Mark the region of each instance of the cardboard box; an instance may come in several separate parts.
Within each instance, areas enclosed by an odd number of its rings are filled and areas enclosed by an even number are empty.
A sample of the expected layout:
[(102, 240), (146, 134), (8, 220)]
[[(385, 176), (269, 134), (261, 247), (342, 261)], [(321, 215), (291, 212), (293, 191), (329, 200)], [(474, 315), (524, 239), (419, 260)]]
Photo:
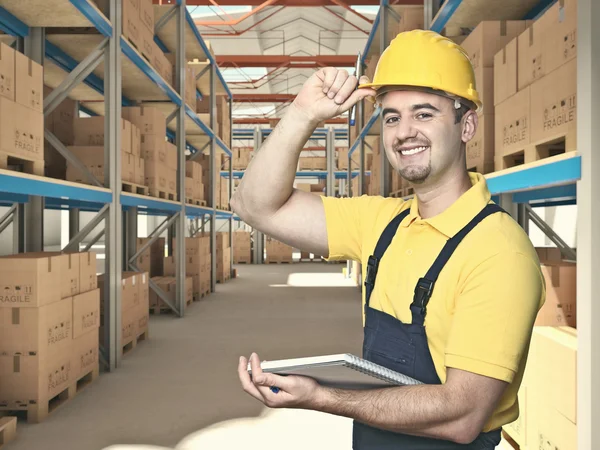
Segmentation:
[(138, 127), (130, 123), (131, 133), (131, 140), (130, 151), (134, 156), (141, 157), (141, 133)]
[(146, 30), (150, 32), (154, 35), (154, 31), (155, 21), (152, 0), (140, 0), (140, 17), (142, 24)]
[(15, 102), (23, 106), (25, 106), (39, 113), (43, 113), (43, 69), (41, 65), (31, 60), (22, 53), (17, 51), (15, 54)]
[(531, 142), (547, 141), (569, 133), (575, 138), (567, 141), (567, 145), (571, 145), (566, 151), (574, 151), (576, 142), (577, 110), (576, 104), (577, 90), (577, 60), (573, 59), (556, 70), (531, 84)]
[(69, 351), (65, 351), (58, 354), (50, 360), (43, 360), (38, 356), (0, 356), (0, 396), (0, 402), (8, 408), (21, 409), (23, 404), (36, 403), (42, 403), (49, 400), (65, 390), (76, 380), (74, 373), (71, 369), (72, 355), (69, 347)]
[[(105, 143), (105, 120), (104, 116), (94, 116), (82, 118), (77, 117), (73, 119), (74, 135), (74, 146), (103, 146)], [(121, 119), (121, 152), (132, 153), (132, 132), (131, 123), (127, 120)]]
[(139, 294), (138, 293), (139, 299), (139, 306), (146, 306), (145, 311), (148, 312), (148, 308), (147, 307), (149, 303), (149, 276), (147, 272), (139, 272), (137, 275), (137, 282)]
[(95, 329), (92, 331), (84, 334), (73, 340), (73, 343), (71, 369), (74, 375), (74, 379), (78, 379), (91, 372), (99, 369), (99, 358), (98, 354), (99, 350), (99, 334)]
[(151, 134), (143, 134), (140, 136), (141, 142), (141, 149), (140, 156), (147, 162), (156, 163), (162, 165), (167, 165), (167, 160), (164, 136), (162, 136)]
[(60, 259), (61, 293), (61, 298), (67, 298), (79, 294), (80, 290), (80, 254), (78, 253), (61, 254), (60, 252), (52, 252), (48, 255), (57, 255)]
[(466, 145), (467, 170), (477, 170), (479, 173), (484, 174), (494, 171), (494, 158), (495, 154), (494, 147), (495, 135), (494, 131), (495, 123), (495, 119), (494, 115), (484, 115), (478, 117), (479, 121), (475, 136)]
[(122, 311), (126, 311), (129, 309), (134, 308), (138, 306), (140, 302), (139, 291), (138, 272), (122, 272), (122, 296), (121, 301), (122, 307)]
[[(147, 272), (152, 277), (164, 274), (163, 273), (163, 261), (165, 253), (165, 238), (157, 238), (140, 256), (137, 262), (137, 267), (143, 272)], [(137, 251), (148, 241), (148, 238), (137, 238)]]
[(502, 49), (494, 56), (494, 105), (501, 103), (517, 93), (517, 59), (518, 39), (516, 38), (508, 42), (507, 46)]
[(549, 22), (548, 32), (543, 41), (543, 57), (546, 63), (547, 74), (549, 74), (564, 64), (576, 58), (577, 54), (577, 0), (560, 0), (547, 10), (544, 14)]
[(186, 177), (189, 177), (195, 180), (203, 181), (202, 174), (202, 165), (195, 161), (187, 161), (186, 164)]
[(495, 151), (496, 155), (507, 155), (515, 151), (521, 150), (526, 145), (530, 143), (531, 126), (530, 113), (530, 89), (527, 87), (504, 102), (496, 106), (495, 111)]
[(424, 29), (424, 6), (402, 6), (400, 7), (393, 7), (398, 13), (400, 17), (398, 24), (398, 33), (418, 29)]
[(0, 95), (12, 101), (15, 101), (15, 50), (11, 47), (3, 43), (0, 43)]
[(139, 128), (142, 135), (147, 134), (152, 134), (163, 137), (166, 135), (166, 117), (158, 109), (146, 106), (139, 107), (122, 107), (122, 117), (130, 122)]
[(44, 154), (44, 135), (43, 114), (30, 108), (11, 101), (4, 97), (0, 97), (0, 151), (7, 154), (16, 156), (27, 160), (36, 161), (43, 160)]
[(166, 178), (167, 186), (167, 192), (177, 195), (177, 171), (166, 168), (164, 170)]
[(192, 110), (196, 107), (196, 72), (193, 66), (187, 65), (185, 73), (185, 90), (184, 95), (186, 103)]
[(198, 200), (204, 200), (204, 184), (201, 182), (197, 180), (193, 180), (193, 191), (192, 196), (193, 194), (193, 199)]
[[(73, 145), (74, 139), (73, 120), (76, 114), (76, 103), (74, 100), (67, 98), (60, 103), (49, 115), (44, 117), (44, 128), (52, 132), (64, 145)], [(46, 98), (54, 89), (44, 86), (44, 98)], [(59, 156), (59, 157), (64, 164), (64, 157)], [(44, 160), (48, 161), (45, 153)], [(58, 155), (55, 149), (54, 153)]]
[(132, 307), (122, 311), (121, 318), (121, 345), (124, 346), (131, 342), (137, 338), (138, 307)]
[(140, 46), (139, 51), (147, 60), (151, 65), (154, 58), (154, 52), (156, 51), (157, 47), (154, 41), (154, 31), (150, 31), (148, 28), (142, 25), (140, 28), (139, 35), (140, 35), (139, 42)]
[(168, 192), (167, 175), (168, 170), (162, 164), (149, 161), (145, 159), (145, 185), (152, 189), (164, 192)]
[(80, 254), (80, 278), (79, 282), (80, 286), (80, 293), (88, 292), (97, 288), (98, 286), (98, 279), (96, 269), (96, 252), (84, 252)]
[(494, 67), (479, 67), (475, 72), (476, 84), (480, 97), (483, 103), (482, 111), (478, 114), (494, 115), (494, 108)]
[(167, 167), (173, 170), (177, 170), (178, 166), (178, 154), (176, 145), (169, 142), (165, 142), (166, 156), (166, 162)]
[(134, 164), (134, 175), (133, 182), (139, 185), (144, 186), (145, 182), (145, 164), (144, 160), (136, 156), (132, 155), (132, 157)]
[[(170, 302), (177, 307), (176, 296), (176, 277), (166, 276), (164, 277), (152, 278), (165, 293)], [(186, 303), (193, 301), (193, 277), (185, 277), (185, 297)], [(165, 308), (169, 307), (153, 292), (151, 292), (150, 299), (150, 306), (153, 307), (161, 306)]]
[(185, 195), (186, 199), (190, 199), (193, 198), (194, 185), (194, 181), (193, 179), (189, 177), (185, 177)]
[(535, 323), (536, 326), (567, 326), (576, 328), (577, 324), (576, 309), (576, 265), (571, 263), (562, 263), (549, 265), (542, 264), (541, 267), (544, 277), (546, 285), (546, 298), (545, 303), (538, 313)]
[(481, 21), (463, 42), (461, 46), (467, 53), (472, 63), (474, 70), (484, 67), (493, 67), (494, 63), (494, 56), (514, 38), (515, 38), (525, 31), (527, 25), (526, 21), (517, 20), (513, 21)]
[[(93, 331), (100, 327), (100, 289), (95, 289), (95, 290), (76, 295), (72, 299), (73, 329), (73, 338), (78, 338), (83, 335)], [(92, 334), (98, 335), (97, 332)]]
[(155, 43), (155, 47), (153, 51), (153, 56), (152, 65), (164, 80), (171, 85), (173, 85), (173, 68), (171, 63), (160, 48)]
[(49, 256), (43, 253), (25, 253), (0, 257), (0, 307), (37, 307), (60, 301), (62, 289), (61, 282), (61, 256)]
[(46, 360), (65, 351), (70, 351), (73, 332), (73, 298), (69, 298), (35, 308), (29, 307), (0, 308), (0, 354), (9, 356), (17, 354), (28, 355), (37, 355)]
[(122, 33), (138, 50), (142, 48), (141, 28), (143, 27), (139, 14), (140, 7), (139, 0), (122, 0)]
[(554, 16), (550, 11), (559, 5), (555, 4), (522, 33), (518, 37), (518, 45), (517, 54), (518, 62), (517, 66), (518, 74), (518, 90), (522, 90), (533, 82), (548, 73), (546, 58), (544, 55), (545, 40), (549, 39), (549, 34), (555, 32), (552, 29), (552, 17)]

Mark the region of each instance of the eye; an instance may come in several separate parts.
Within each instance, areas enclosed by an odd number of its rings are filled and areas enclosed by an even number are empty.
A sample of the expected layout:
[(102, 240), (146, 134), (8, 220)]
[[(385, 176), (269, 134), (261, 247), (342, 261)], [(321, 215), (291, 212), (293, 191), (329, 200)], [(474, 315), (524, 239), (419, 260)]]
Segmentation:
[(385, 120), (385, 124), (388, 125), (392, 125), (398, 122), (399, 121), (399, 117), (395, 116), (390, 117), (388, 116)]
[(425, 120), (430, 118), (433, 117), (431, 113), (421, 112), (416, 115), (417, 119), (421, 120)]

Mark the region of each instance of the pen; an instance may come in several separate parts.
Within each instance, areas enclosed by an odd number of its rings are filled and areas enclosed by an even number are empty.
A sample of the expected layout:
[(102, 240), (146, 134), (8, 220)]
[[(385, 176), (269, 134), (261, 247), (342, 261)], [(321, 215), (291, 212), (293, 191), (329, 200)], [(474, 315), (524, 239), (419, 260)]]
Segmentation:
[[(361, 52), (359, 51), (357, 60), (355, 68), (355, 75), (358, 81), (359, 79), (360, 81), (360, 76), (361, 56)], [(351, 107), (350, 112), (350, 121), (349, 119), (350, 126), (354, 126), (355, 125), (356, 117), (356, 104)], [(358, 83), (356, 89), (358, 89)]]

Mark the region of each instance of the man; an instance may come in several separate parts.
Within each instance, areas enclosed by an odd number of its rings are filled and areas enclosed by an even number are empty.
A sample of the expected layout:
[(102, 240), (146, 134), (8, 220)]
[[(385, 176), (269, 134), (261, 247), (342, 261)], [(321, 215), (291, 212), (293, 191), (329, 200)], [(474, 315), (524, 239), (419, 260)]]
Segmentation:
[[(381, 56), (372, 84), (365, 79), (356, 91), (357, 79), (331, 67), (318, 71), (305, 84), (285, 116), (255, 156), (231, 202), (232, 209), (247, 223), (289, 245), (334, 259), (362, 260), (365, 285), (363, 296), (365, 311), (363, 357), (423, 381), (423, 385), (394, 387), (378, 390), (354, 391), (325, 388), (306, 377), (283, 377), (261, 372), (258, 355), (251, 355), (252, 379), (248, 374), (246, 357), (239, 358), (239, 376), (245, 391), (269, 407), (311, 409), (354, 419), (353, 444), (354, 449), (493, 449), (500, 440), (500, 428), (518, 417), (517, 392), (522, 379), (533, 323), (545, 297), (545, 288), (536, 253), (523, 229), (507, 214), (493, 204), (483, 175), (467, 172), (465, 146), (474, 137), (478, 124), (477, 108), (482, 106), (476, 89), (473, 70), (468, 57), (458, 45), (434, 32), (418, 30), (399, 34)], [(338, 115), (366, 96), (375, 96), (382, 106), (383, 141), (389, 164), (411, 183), (416, 196), (411, 200), (365, 196), (345, 199), (322, 197), (292, 189), (299, 153), (318, 122)], [(272, 385), (281, 388), (277, 394), (271, 390)]]

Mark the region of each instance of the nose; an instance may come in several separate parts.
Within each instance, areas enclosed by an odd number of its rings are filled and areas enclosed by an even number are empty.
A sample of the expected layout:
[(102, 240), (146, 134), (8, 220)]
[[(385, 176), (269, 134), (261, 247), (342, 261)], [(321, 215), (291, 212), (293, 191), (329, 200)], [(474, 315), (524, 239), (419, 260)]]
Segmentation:
[(401, 142), (417, 137), (417, 131), (413, 125), (412, 119), (404, 118), (399, 122), (395, 128), (395, 137)]

